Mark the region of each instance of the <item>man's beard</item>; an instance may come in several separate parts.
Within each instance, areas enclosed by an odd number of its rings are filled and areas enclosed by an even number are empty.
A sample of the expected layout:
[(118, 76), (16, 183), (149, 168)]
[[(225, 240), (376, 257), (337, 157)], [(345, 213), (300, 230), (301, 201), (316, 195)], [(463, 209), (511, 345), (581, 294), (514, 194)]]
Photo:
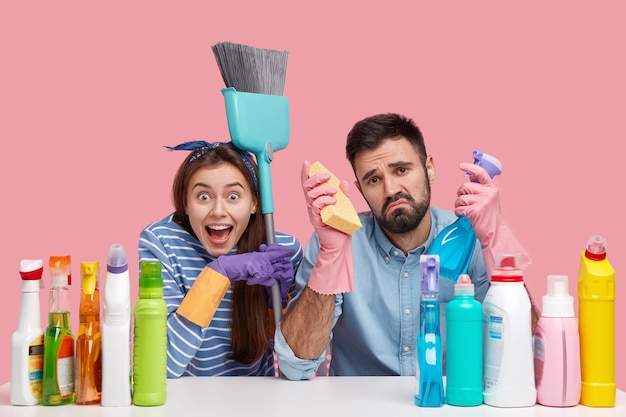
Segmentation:
[[(410, 195), (403, 193), (399, 193), (387, 200), (383, 206), (380, 215), (376, 216), (377, 221), (383, 229), (395, 234), (403, 234), (415, 230), (426, 214), (430, 204), (430, 184), (427, 183), (426, 191), (422, 200), (418, 202)], [(401, 208), (396, 209), (387, 215), (384, 214), (388, 206), (399, 199), (405, 199), (408, 203), (411, 209)]]

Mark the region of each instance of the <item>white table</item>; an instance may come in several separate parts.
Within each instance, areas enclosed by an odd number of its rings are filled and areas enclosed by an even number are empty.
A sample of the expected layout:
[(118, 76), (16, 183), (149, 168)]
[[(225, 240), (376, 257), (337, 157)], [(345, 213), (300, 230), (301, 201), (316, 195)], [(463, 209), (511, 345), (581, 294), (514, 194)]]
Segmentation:
[(167, 381), (167, 400), (165, 405), (157, 407), (112, 407), (67, 405), (54, 407), (35, 406), (19, 407), (10, 405), (10, 383), (0, 386), (0, 417), (37, 416), (89, 417), (94, 416), (129, 417), (136, 416), (158, 416), (193, 417), (197, 416), (246, 417), (318, 416), (323, 417), (335, 416), (348, 417), (452, 416), (456, 417), (475, 416), (516, 416), (561, 417), (578, 416), (603, 417), (607, 416), (626, 417), (626, 393), (618, 390), (615, 408), (593, 408), (580, 405), (568, 408), (554, 408), (537, 405), (525, 408), (497, 408), (485, 405), (474, 407), (456, 407), (445, 405), (440, 408), (421, 408), (413, 404), (414, 377), (392, 377), (318, 377), (309, 381), (289, 381), (281, 378), (263, 377), (185, 377)]

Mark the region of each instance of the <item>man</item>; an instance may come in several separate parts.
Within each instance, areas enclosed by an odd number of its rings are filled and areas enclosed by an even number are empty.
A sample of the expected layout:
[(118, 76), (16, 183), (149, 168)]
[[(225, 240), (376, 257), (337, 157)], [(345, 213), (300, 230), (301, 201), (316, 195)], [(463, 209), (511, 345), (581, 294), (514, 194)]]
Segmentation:
[[(275, 348), (281, 373), (290, 379), (310, 379), (325, 358), (327, 345), (332, 339), (332, 357), (329, 375), (414, 375), (416, 368), (416, 339), (419, 321), (420, 277), (419, 263), (420, 255), (425, 254), (438, 233), (457, 219), (457, 215), (465, 215), (471, 220), (480, 243), (475, 245), (468, 272), (475, 286), (475, 298), (482, 302), (488, 289), (488, 273), (482, 254), (489, 258), (488, 266), (493, 267), (493, 252), (504, 248), (524, 254), (522, 262), (529, 262), (525, 252), (506, 227), (500, 216), (497, 190), (483, 168), (470, 163), (459, 165), (474, 181), (460, 187), (455, 212), (430, 206), (431, 185), (436, 176), (433, 158), (427, 154), (421, 132), (412, 120), (397, 114), (379, 114), (357, 122), (347, 136), (346, 153), (356, 176), (355, 184), (372, 211), (359, 214), (363, 227), (350, 236), (322, 224), (319, 212), (326, 205), (335, 203), (333, 186), (321, 185), (330, 177), (320, 172), (308, 178), (308, 161), (303, 164), (302, 180), (310, 218), (315, 230), (307, 246), (296, 276), (299, 294), (290, 305), (276, 333)], [(442, 317), (441, 333), (445, 334), (444, 319), (445, 303), (453, 298), (453, 281), (440, 278), (439, 289)]]

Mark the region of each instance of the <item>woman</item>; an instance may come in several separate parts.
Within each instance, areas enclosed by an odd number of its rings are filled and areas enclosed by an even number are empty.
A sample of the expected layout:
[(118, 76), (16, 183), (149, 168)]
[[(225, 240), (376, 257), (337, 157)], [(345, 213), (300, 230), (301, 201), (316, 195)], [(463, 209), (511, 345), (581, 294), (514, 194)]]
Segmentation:
[(302, 257), (301, 245), (294, 236), (276, 232), (274, 245), (266, 246), (265, 225), (260, 210), (261, 205), (256, 164), (250, 153), (240, 150), (231, 143), (193, 141), (168, 149), (192, 151), (179, 167), (174, 180), (172, 190), (175, 211), (162, 220), (149, 225), (141, 232), (139, 244), (139, 261), (161, 261), (165, 297), (168, 308), (168, 346), (167, 375), (171, 378), (187, 375), (274, 375), (273, 328), (271, 313), (270, 287), (278, 280), (285, 307), (290, 291), (295, 291), (293, 275)]

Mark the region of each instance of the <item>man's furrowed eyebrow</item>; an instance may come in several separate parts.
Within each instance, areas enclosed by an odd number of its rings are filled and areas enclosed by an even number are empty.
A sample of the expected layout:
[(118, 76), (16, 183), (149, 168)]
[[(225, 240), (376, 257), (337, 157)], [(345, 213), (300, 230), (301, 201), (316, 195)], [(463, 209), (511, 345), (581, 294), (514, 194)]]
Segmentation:
[[(411, 166), (415, 165), (414, 164), (413, 162), (407, 161), (401, 161), (403, 160), (394, 162), (388, 164), (387, 167), (392, 168)], [(379, 169), (375, 168), (368, 171), (361, 177), (361, 181), (364, 182), (376, 173)]]

